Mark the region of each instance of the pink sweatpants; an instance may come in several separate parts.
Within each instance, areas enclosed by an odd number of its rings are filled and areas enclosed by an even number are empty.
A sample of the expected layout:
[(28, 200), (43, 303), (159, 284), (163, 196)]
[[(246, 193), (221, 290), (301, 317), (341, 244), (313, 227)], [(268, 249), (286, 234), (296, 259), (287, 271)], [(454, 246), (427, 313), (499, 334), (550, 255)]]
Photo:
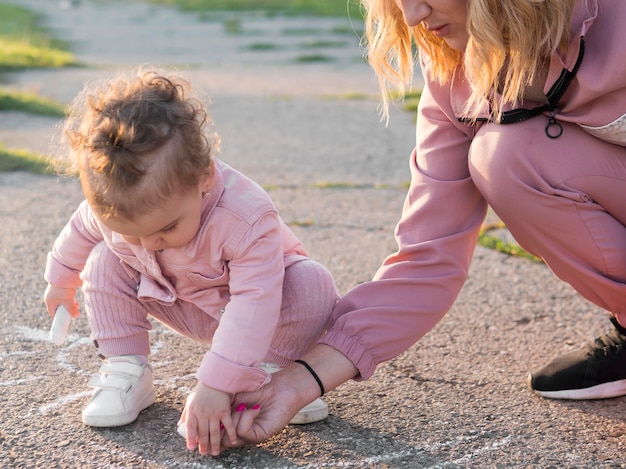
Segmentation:
[[(151, 326), (148, 316), (152, 317), (184, 336), (199, 342), (209, 344), (218, 325), (218, 321), (193, 304), (177, 300), (171, 307), (153, 301), (145, 302), (138, 299), (136, 282), (121, 265), (119, 260), (103, 242), (94, 248), (82, 273), (85, 309), (91, 330), (91, 338), (97, 342), (99, 353), (105, 357), (129, 354), (140, 355), (150, 355), (149, 333)], [(324, 266), (310, 258), (296, 262), (286, 269), (283, 286), (283, 298), (279, 322), (267, 354), (258, 360), (285, 366), (301, 356), (313, 346), (324, 331), (338, 295), (332, 276)]]
[(626, 326), (626, 147), (610, 144), (591, 136), (575, 124), (563, 123), (563, 135), (556, 139), (550, 139), (543, 133), (548, 118), (540, 116), (524, 122), (508, 125), (486, 124), (479, 129), (471, 146), (470, 169), (473, 180), (490, 205), (507, 226), (521, 246), (543, 259), (557, 276), (570, 284), (584, 297), (615, 315), (622, 326)]

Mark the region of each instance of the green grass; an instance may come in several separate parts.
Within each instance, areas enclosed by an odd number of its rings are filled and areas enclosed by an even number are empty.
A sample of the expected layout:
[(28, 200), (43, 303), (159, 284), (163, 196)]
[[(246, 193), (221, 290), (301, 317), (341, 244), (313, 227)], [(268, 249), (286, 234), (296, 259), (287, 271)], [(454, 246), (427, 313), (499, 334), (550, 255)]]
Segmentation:
[(9, 90), (0, 88), (0, 111), (7, 111), (12, 110), (55, 117), (64, 117), (64, 107), (60, 104), (51, 100), (39, 96), (33, 93)]
[(332, 48), (343, 47), (347, 46), (348, 43), (341, 41), (314, 40), (316, 41), (312, 41), (304, 43), (298, 47), (306, 49), (325, 48)]
[(478, 238), (478, 244), (484, 247), (512, 256), (524, 258), (533, 262), (542, 263), (543, 261), (539, 258), (529, 253), (522, 248), (518, 244), (506, 241), (497, 236), (490, 234), (490, 231), (506, 229), (506, 225), (500, 222), (499, 223), (487, 224), (483, 225)]
[[(66, 51), (61, 43), (54, 40), (46, 30), (40, 27), (40, 16), (24, 8), (0, 3), (0, 71), (13, 71), (31, 68), (60, 67), (76, 64), (72, 54)], [(0, 88), (0, 111), (14, 110), (37, 114), (59, 117), (64, 115), (64, 107), (57, 103), (31, 93)], [(24, 150), (8, 149), (0, 141), (0, 172), (15, 171), (25, 171), (42, 174), (53, 173), (53, 167), (47, 158)]]
[(40, 155), (34, 154), (24, 150), (7, 149), (5, 146), (0, 143), (0, 172), (23, 171), (40, 174), (52, 174), (54, 171), (53, 165), (51, 164), (50, 160)]
[(361, 18), (360, 8), (357, 0), (149, 0), (150, 3), (163, 5), (176, 6), (184, 10), (201, 12), (206, 11), (246, 11), (263, 12), (270, 15), (280, 14), (291, 15), (310, 15), (332, 17), (342, 17)]
[(334, 100), (359, 101), (362, 100), (377, 99), (377, 97), (367, 95), (367, 94), (355, 92), (356, 93), (345, 93), (337, 95), (333, 94), (325, 94), (321, 96), (322, 99), (331, 101)]
[(16, 70), (37, 67), (60, 67), (75, 64), (72, 54), (63, 49), (63, 45), (51, 37), (46, 30), (39, 26), (41, 17), (33, 12), (21, 7), (0, 3), (0, 71)]
[(421, 90), (419, 91), (414, 91), (408, 92), (404, 95), (403, 102), (403, 107), (406, 111), (415, 113), (417, 110), (418, 104), (420, 100), (421, 96)]
[(223, 24), (224, 28), (225, 31), (230, 34), (239, 34), (243, 31), (240, 20), (234, 18), (230, 18), (225, 20)]
[(36, 46), (31, 45), (17, 41), (7, 40), (0, 38), (0, 71), (7, 71), (31, 68), (43, 68), (62, 67), (74, 64), (73, 56), (69, 53), (64, 51)]
[(278, 45), (270, 43), (253, 43), (255, 44), (251, 44), (244, 48), (245, 50), (258, 51), (274, 51), (280, 48)]
[(298, 63), (304, 63), (325, 62), (331, 62), (334, 60), (332, 57), (322, 54), (307, 54), (296, 57), (295, 61)]

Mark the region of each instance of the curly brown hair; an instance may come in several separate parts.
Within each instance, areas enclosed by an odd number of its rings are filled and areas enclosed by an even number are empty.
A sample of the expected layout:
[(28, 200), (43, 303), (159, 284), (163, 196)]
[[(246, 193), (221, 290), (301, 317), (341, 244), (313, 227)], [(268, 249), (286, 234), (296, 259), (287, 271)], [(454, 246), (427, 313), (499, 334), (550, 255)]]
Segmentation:
[[(155, 71), (139, 71), (132, 76), (121, 75), (105, 82), (88, 84), (73, 102), (64, 126), (64, 132), (70, 146), (70, 160), (73, 170), (78, 171), (83, 191), (92, 208), (99, 216), (129, 219), (156, 209), (164, 200), (175, 195), (183, 195), (196, 187), (201, 177), (211, 172), (212, 153), (219, 144), (219, 138), (207, 113), (199, 100), (189, 96), (190, 84), (181, 77), (173, 75), (166, 76)], [(205, 131), (210, 126), (210, 132)]]

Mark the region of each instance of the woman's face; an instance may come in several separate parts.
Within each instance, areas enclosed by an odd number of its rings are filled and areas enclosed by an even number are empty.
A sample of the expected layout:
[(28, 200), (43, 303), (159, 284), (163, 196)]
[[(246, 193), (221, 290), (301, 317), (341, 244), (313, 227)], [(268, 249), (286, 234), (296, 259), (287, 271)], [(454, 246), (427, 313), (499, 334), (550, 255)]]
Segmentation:
[(468, 40), (468, 36), (466, 27), (467, 19), (468, 0), (395, 0), (398, 7), (402, 10), (406, 24), (411, 27), (417, 26), (421, 23), (423, 27), (434, 35), (443, 39), (452, 48), (460, 51), (464, 51)]

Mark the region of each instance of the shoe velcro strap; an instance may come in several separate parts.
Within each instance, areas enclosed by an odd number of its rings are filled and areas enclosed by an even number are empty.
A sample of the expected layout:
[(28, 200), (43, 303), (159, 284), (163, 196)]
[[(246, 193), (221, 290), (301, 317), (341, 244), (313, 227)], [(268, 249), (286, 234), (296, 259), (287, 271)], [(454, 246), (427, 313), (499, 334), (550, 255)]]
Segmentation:
[(90, 379), (88, 386), (93, 388), (100, 389), (106, 389), (119, 390), (124, 392), (128, 392), (131, 388), (133, 384), (128, 378), (118, 375), (108, 375), (104, 376), (95, 376)]
[(125, 362), (110, 362), (106, 361), (108, 362), (103, 363), (99, 370), (100, 374), (111, 375), (118, 375), (138, 378), (142, 376), (144, 370), (143, 366), (131, 363)]
[(88, 385), (93, 388), (121, 390), (127, 392), (132, 386), (142, 375), (144, 371), (144, 366), (126, 362), (107, 362), (103, 363), (99, 370), (100, 376), (95, 376), (89, 381)]

